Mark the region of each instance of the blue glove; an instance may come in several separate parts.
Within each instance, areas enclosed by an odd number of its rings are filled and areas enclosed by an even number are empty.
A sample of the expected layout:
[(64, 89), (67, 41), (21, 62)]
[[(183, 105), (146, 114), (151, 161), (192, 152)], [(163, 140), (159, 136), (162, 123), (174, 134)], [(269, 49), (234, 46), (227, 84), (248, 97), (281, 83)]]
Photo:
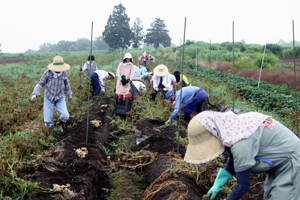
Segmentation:
[(130, 83), (133, 79), (133, 77), (130, 77)]
[(122, 80), (121, 76), (119, 75), (116, 77), (120, 80)]
[(217, 194), (223, 190), (223, 186), (230, 180), (231, 180), (233, 176), (229, 172), (222, 168), (219, 171), (213, 186), (212, 187), (208, 192), (207, 195), (212, 200), (216, 199)]

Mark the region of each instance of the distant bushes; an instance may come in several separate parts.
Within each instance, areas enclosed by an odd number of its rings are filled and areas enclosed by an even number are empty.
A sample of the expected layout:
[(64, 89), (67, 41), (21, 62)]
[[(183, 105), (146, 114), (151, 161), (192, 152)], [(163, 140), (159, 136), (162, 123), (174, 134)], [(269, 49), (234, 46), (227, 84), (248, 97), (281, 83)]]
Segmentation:
[[(272, 71), (263, 69), (261, 75), (260, 79), (261, 81), (265, 81), (271, 84), (287, 86), (286, 87), (293, 89), (295, 88), (294, 74), (291, 70), (291, 72), (285, 71)], [(260, 70), (258, 69), (245, 69), (247, 70), (240, 71), (237, 75), (242, 77), (249, 78), (253, 78), (257, 80), (259, 80)], [(299, 91), (300, 87), (300, 73), (298, 73), (296, 74), (297, 80), (297, 88)]]

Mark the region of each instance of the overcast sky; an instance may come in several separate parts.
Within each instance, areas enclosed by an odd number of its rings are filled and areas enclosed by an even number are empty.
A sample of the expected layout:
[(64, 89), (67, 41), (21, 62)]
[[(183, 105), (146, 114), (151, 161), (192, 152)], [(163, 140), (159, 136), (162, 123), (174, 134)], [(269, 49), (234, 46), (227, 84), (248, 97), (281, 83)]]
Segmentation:
[(233, 40), (233, 21), (234, 23), (234, 41), (238, 42), (244, 39), (247, 44), (257, 44), (276, 43), (282, 38), (285, 42), (289, 42), (293, 40), (293, 29), (292, 22), (294, 19), (294, 26), (295, 40), (300, 42), (300, 0), (294, 0), (277, 1), (271, 0), (253, 0), (249, 1), (239, 0), (186, 0), (182, 1), (166, 0), (151, 0), (146, 1), (130, 0), (86, 0), (84, 1), (74, 0), (0, 0), (0, 43), (2, 43), (2, 52), (7, 53), (13, 53), (24, 52), (29, 49), (38, 50), (40, 45), (46, 42), (54, 44), (62, 40), (71, 41), (75, 41), (79, 38), (91, 38), (91, 24), (93, 21), (93, 38), (100, 36), (104, 30), (107, 21), (115, 6), (121, 3), (126, 9), (126, 13), (130, 20), (131, 27), (136, 18), (140, 18), (144, 27), (144, 32), (146, 35), (146, 29), (150, 28), (150, 24), (157, 18), (164, 20), (173, 43), (178, 45), (183, 41), (184, 31), (184, 22), (186, 17), (186, 30), (185, 41), (189, 40), (200, 41), (215, 43), (220, 43)]

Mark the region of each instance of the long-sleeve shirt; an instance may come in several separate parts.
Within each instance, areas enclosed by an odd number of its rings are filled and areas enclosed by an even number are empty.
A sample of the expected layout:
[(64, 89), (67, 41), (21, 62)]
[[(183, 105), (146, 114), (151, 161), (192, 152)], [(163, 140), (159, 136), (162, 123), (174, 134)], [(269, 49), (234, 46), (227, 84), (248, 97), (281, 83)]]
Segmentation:
[[(93, 73), (97, 73), (99, 78), (100, 84), (101, 86), (103, 85), (105, 86), (105, 81), (108, 77), (109, 76), (108, 72), (107, 72), (103, 70), (97, 70)], [(105, 88), (106, 87), (101, 87), (101, 90), (104, 92), (105, 92)]]
[[(185, 104), (191, 99), (192, 99), (195, 94), (196, 91), (200, 89), (199, 87), (192, 86), (190, 87), (186, 87), (182, 88), (182, 101), (181, 103)], [(176, 93), (176, 95), (175, 102), (176, 100), (175, 108), (170, 118), (170, 119), (175, 120), (178, 113), (181, 107), (180, 100), (180, 91), (179, 89)]]
[[(120, 76), (125, 75), (125, 79), (133, 78), (135, 73), (135, 69), (133, 64), (131, 62), (129, 63), (125, 63), (121, 62), (118, 67), (117, 69), (116, 76)], [(116, 93), (121, 95), (125, 95), (129, 93), (130, 91), (130, 84), (126, 84), (124, 87), (119, 79), (117, 79), (116, 89)]]
[(146, 91), (144, 90), (146, 90), (146, 86), (140, 81), (132, 81), (132, 82), (136, 88), (139, 92), (142, 90)]
[(46, 70), (48, 71), (45, 71), (41, 78), (39, 83), (36, 85), (32, 94), (33, 95), (40, 96), (40, 94), (44, 86), (46, 86), (45, 92), (45, 96), (50, 100), (52, 101), (56, 101), (60, 99), (64, 94), (67, 96), (71, 96), (72, 94), (71, 88), (69, 83), (68, 76), (67, 72), (65, 71), (58, 73), (55, 72), (50, 70)]
[[(162, 84), (166, 87), (164, 88), (169, 88), (165, 90), (170, 90), (172, 86), (171, 85), (171, 77), (169, 73), (166, 74), (166, 75), (161, 78), (163, 79)], [(153, 79), (153, 88), (156, 90), (158, 90), (154, 88), (158, 87), (158, 86), (160, 82), (161, 76), (154, 75), (152, 79)]]
[(147, 61), (148, 60), (148, 56), (143, 54), (141, 57), (142, 62)]
[[(98, 65), (94, 62), (93, 61), (90, 67), (90, 61), (87, 61), (82, 69), (82, 72), (81, 73), (85, 72), (83, 71), (87, 71), (86, 76), (90, 77), (94, 71), (98, 70), (97, 66)], [(89, 72), (89, 71), (91, 67), (91, 72)]]

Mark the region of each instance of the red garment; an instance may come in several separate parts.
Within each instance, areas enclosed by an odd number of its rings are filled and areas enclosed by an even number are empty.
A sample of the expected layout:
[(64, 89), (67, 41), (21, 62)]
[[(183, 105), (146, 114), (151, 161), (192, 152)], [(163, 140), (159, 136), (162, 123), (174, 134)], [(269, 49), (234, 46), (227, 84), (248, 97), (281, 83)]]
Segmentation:
[(148, 60), (148, 56), (146, 55), (142, 55), (141, 59), (142, 61), (143, 62)]

